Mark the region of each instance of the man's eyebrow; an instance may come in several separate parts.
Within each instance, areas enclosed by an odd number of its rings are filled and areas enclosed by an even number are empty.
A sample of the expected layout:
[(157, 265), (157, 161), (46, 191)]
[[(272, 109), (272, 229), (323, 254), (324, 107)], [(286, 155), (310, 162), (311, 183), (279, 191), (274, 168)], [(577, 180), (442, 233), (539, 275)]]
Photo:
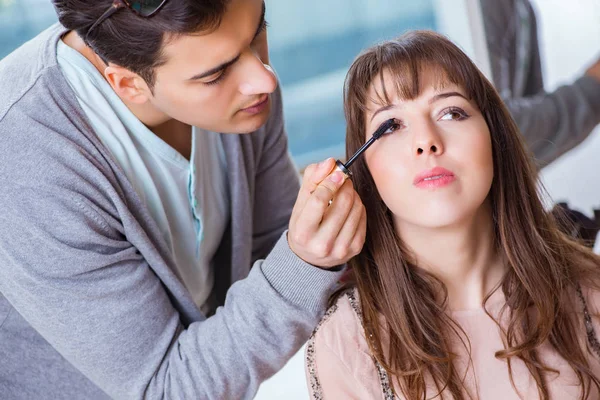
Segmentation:
[(239, 53), (236, 57), (219, 65), (216, 67), (212, 68), (209, 70), (202, 73), (196, 75), (188, 79), (190, 81), (202, 79), (213, 75), (224, 70), (238, 61), (241, 56)]
[[(216, 74), (226, 69), (238, 61), (241, 56), (241, 53), (234, 57), (234, 58), (206, 71), (196, 75), (188, 79), (190, 81), (202, 79)], [(262, 30), (265, 23), (265, 18), (266, 8), (265, 3), (263, 0), (261, 15), (257, 29), (253, 38), (254, 39), (260, 34)]]

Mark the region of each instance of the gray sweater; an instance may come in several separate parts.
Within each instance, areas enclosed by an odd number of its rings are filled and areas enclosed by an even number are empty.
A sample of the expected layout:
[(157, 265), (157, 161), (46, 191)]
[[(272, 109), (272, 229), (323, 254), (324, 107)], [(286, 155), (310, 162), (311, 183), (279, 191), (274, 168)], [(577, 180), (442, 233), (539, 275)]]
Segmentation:
[(279, 369), (304, 343), (318, 321), (339, 273), (322, 270), (305, 263), (290, 251), (284, 232), (299, 188), (299, 179), (288, 154), (279, 91), (273, 95), (273, 112), (265, 127), (249, 135), (222, 135), (227, 160), (231, 199), (231, 223), (215, 259), (217, 295), (222, 301), (231, 283), (224, 306), (208, 319), (202, 315), (174, 271), (172, 259), (153, 219), (117, 164), (94, 133), (56, 62), (56, 44), (64, 29), (56, 24), (0, 62), (0, 399), (90, 399), (107, 398), (229, 399), (252, 398), (261, 382)]
[(583, 141), (600, 122), (600, 82), (589, 76), (581, 77), (571, 84), (562, 86), (551, 92), (544, 91), (535, 13), (528, 0), (480, 0), (494, 84), (505, 101), (531, 150), (542, 165), (551, 162)]

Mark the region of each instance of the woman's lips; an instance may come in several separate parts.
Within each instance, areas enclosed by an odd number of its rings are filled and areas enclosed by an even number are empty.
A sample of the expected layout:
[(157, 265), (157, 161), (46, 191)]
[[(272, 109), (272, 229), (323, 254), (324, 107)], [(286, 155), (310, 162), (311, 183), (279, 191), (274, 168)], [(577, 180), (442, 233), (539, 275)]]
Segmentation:
[(448, 185), (456, 180), (455, 175), (450, 171), (444, 168), (440, 167), (436, 167), (429, 170), (424, 171), (416, 175), (413, 182), (414, 186), (425, 189), (438, 188)]

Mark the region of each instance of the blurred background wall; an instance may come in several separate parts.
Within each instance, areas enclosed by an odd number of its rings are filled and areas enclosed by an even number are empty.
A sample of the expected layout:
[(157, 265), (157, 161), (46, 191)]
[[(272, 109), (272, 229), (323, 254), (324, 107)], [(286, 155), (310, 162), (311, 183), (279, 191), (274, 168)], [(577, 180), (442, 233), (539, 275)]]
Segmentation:
[[(271, 62), (279, 76), (284, 94), (284, 108), (292, 155), (298, 167), (330, 156), (343, 158), (345, 127), (342, 108), (342, 85), (347, 68), (360, 50), (378, 41), (391, 38), (409, 29), (434, 29), (446, 34), (463, 48), (476, 62), (484, 72), (490, 74), (477, 0), (339, 0), (317, 1), (266, 0)], [(537, 12), (545, 82), (548, 90), (571, 81), (582, 73), (586, 66), (600, 56), (600, 0), (531, 0)], [(551, 196), (550, 201), (568, 201), (570, 206), (591, 215), (592, 207), (600, 208), (600, 127), (582, 144), (544, 169), (540, 175)], [(0, 0), (0, 59), (57, 20), (49, 0)], [(261, 387), (256, 399), (306, 399), (308, 395), (304, 375), (302, 349), (285, 368)]]

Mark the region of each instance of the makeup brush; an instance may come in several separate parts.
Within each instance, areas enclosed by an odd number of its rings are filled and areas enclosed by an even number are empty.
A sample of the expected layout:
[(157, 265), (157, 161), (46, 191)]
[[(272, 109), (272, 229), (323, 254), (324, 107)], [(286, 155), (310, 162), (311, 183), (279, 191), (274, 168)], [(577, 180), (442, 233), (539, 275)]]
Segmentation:
[(345, 174), (348, 179), (353, 175), (349, 169), (356, 159), (365, 151), (377, 140), (383, 136), (387, 130), (397, 123), (395, 119), (391, 118), (386, 121), (375, 131), (370, 139), (359, 149), (355, 153), (345, 164), (338, 160), (336, 161), (336, 165), (339, 170)]

